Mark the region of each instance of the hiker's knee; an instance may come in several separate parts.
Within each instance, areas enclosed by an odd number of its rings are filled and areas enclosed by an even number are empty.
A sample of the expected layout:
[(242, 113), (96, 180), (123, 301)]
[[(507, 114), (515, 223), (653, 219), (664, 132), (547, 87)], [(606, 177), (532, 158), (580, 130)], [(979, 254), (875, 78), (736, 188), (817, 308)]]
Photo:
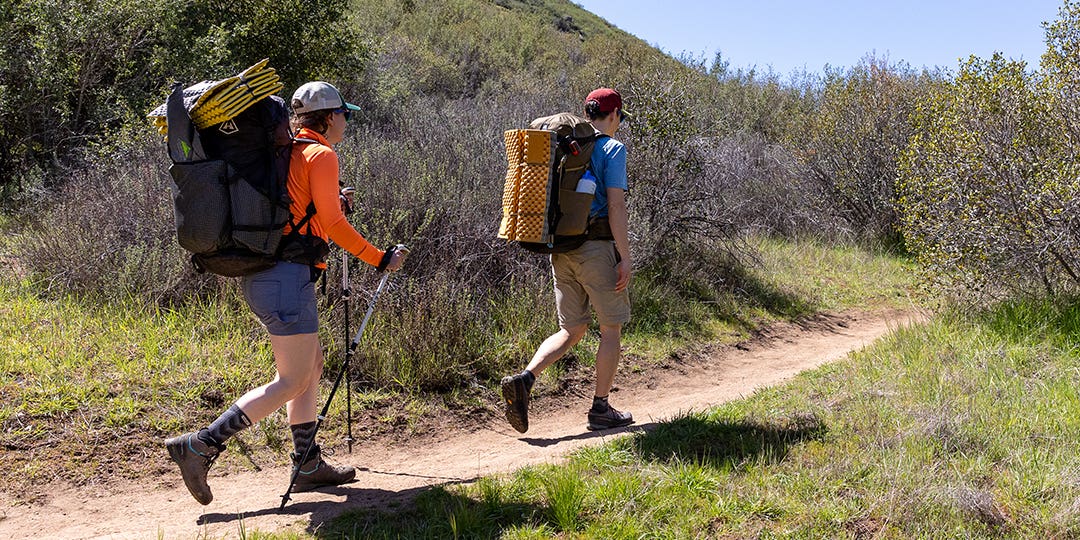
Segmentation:
[(291, 400), (302, 394), (309, 388), (314, 377), (309, 375), (297, 374), (292, 374), (288, 376), (283, 376), (279, 373), (276, 383), (281, 394), (286, 400)]
[(614, 340), (618, 341), (621, 337), (621, 325), (601, 325), (600, 327), (601, 341)]
[(579, 324), (581, 325), (565, 326), (561, 327), (560, 331), (566, 335), (567, 339), (571, 344), (575, 344), (583, 338), (586, 333), (588, 328), (588, 324)]

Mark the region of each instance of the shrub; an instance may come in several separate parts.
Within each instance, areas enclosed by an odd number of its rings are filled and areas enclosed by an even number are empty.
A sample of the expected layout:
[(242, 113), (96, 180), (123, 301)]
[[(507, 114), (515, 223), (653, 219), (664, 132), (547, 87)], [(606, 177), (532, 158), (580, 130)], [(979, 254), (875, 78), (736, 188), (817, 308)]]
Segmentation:
[(870, 56), (844, 73), (834, 70), (827, 71), (820, 105), (810, 119), (809, 137), (804, 147), (799, 148), (798, 155), (805, 164), (807, 178), (817, 184), (824, 199), (819, 202), (823, 213), (830, 213), (843, 220), (858, 237), (886, 240), (893, 244), (898, 243), (900, 219), (895, 204), (895, 187), (897, 175), (897, 160), (913, 130), (908, 118), (921, 94), (933, 85), (941, 76), (924, 72), (920, 74), (901, 64), (890, 64), (885, 60)]
[[(315, 76), (361, 81), (369, 55), (354, 26), (346, 23), (347, 0), (311, 3), (300, 0), (211, 2), (206, 0), (182, 2), (119, 0), (18, 0), (0, 5), (0, 15), (6, 23), (0, 26), (0, 187), (8, 194), (31, 186), (31, 179), (38, 179), (47, 189), (70, 177), (69, 170), (79, 168), (88, 148), (122, 126), (142, 123), (146, 112), (160, 101), (172, 80), (193, 82), (232, 75), (268, 56), (290, 89)], [(296, 47), (306, 39), (320, 43), (318, 47)]]
[(963, 65), (955, 79), (920, 103), (913, 117), (917, 131), (902, 156), (900, 183), (906, 241), (934, 282), (959, 295), (975, 297), (1020, 292), (1047, 292), (1076, 287), (1078, 266), (1075, 217), (1080, 211), (1080, 182), (1074, 161), (1062, 159), (1074, 151), (1073, 144), (1063, 137), (1061, 119), (1048, 105), (1053, 102), (1023, 62), (1006, 60), (999, 54), (988, 60), (972, 58)]
[(141, 297), (151, 304), (165, 304), (200, 295), (218, 292), (225, 281), (194, 273), (187, 257), (176, 244), (166, 158), (159, 141), (147, 135), (143, 134), (117, 143), (111, 151), (96, 157), (39, 209), (42, 218), (26, 225), (13, 245), (17, 256), (46, 291), (55, 289), (59, 293), (75, 292), (107, 300), (132, 296)]

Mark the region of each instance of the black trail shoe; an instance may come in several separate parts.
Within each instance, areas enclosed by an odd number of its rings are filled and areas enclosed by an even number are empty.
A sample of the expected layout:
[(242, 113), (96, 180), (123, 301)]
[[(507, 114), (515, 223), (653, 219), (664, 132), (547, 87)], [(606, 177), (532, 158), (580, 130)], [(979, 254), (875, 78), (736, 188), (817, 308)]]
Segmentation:
[(349, 483), (355, 481), (355, 469), (350, 466), (335, 466), (324, 461), (321, 457), (321, 449), (316, 445), (310, 453), (306, 462), (302, 464), (297, 463), (301, 456), (295, 453), (290, 454), (294, 465), (294, 470), (299, 464), (299, 471), (292, 492), (304, 492), (323, 487), (330, 487)]
[(193, 497), (203, 505), (208, 505), (214, 499), (207, 481), (207, 476), (209, 469), (224, 447), (213, 447), (198, 439), (197, 434), (193, 432), (166, 440), (165, 445), (171, 458), (179, 467), (185, 485)]
[(528, 412), (529, 394), (522, 374), (504, 377), (501, 381), (501, 387), (502, 395), (506, 404), (505, 417), (514, 429), (521, 433), (525, 433), (528, 429)]
[(608, 429), (626, 426), (635, 423), (631, 413), (619, 411), (614, 408), (609, 406), (607, 411), (599, 413), (590, 410), (587, 416), (588, 420), (587, 428), (592, 431)]

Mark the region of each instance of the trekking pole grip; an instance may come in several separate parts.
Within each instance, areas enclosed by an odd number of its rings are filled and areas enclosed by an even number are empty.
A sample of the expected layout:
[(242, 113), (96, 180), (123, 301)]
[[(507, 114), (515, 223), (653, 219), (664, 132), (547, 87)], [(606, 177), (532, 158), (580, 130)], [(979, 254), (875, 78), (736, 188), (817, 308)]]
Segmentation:
[(393, 249), (395, 253), (401, 253), (402, 265), (404, 264), (405, 260), (410, 253), (410, 251), (405, 244), (396, 244)]

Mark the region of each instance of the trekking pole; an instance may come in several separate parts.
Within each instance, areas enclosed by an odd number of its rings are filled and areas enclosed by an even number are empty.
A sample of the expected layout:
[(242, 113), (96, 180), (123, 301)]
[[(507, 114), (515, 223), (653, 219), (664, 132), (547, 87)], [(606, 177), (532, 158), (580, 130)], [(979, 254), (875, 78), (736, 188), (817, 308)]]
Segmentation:
[[(343, 249), (342, 252), (342, 291), (344, 315), (344, 339), (347, 341), (350, 335), (350, 318), (349, 301), (351, 294), (351, 286), (349, 278), (349, 253)], [(348, 453), (351, 454), (354, 441), (352, 431), (351, 398), (351, 372), (350, 368), (351, 350), (346, 350), (343, 369), (346, 374), (346, 408), (347, 434), (345, 439), (347, 443)]]
[[(278, 511), (282, 511), (289, 500), (300, 470), (300, 466), (306, 462), (315, 444), (315, 439), (322, 422), (328, 413), (329, 408), (335, 394), (344, 376), (348, 371), (350, 360), (370, 319), (376, 304), (390, 276), (390, 272), (384, 272), (382, 277), (373, 295), (359, 329), (346, 349), (344, 364), (336, 377), (327, 400), (317, 418), (312, 441), (305, 450), (292, 472), (289, 485), (282, 497), (282, 501)], [(403, 245), (399, 244), (394, 248), (394, 252), (401, 251), (403, 259), (410, 251)], [(342, 271), (347, 273), (347, 264)]]

